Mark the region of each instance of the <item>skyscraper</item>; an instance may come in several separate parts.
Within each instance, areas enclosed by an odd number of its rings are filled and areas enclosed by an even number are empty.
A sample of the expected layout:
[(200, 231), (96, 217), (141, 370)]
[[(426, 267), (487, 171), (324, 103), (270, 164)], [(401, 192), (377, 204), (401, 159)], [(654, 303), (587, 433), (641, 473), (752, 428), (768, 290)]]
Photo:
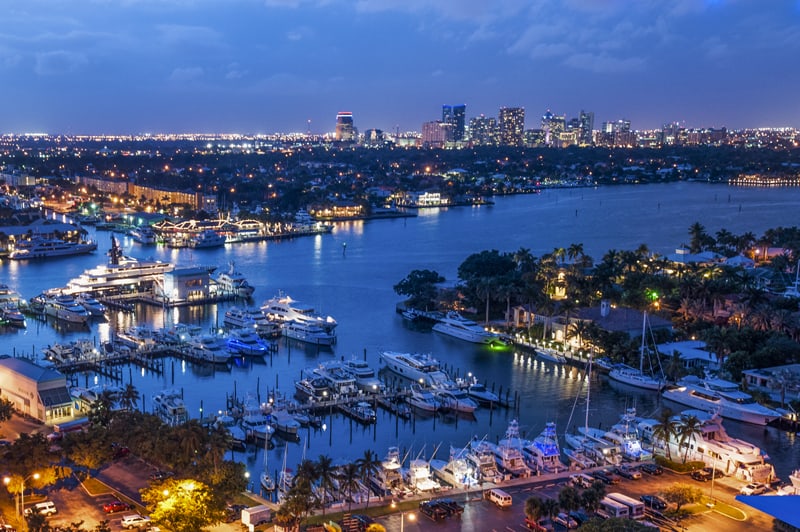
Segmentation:
[(541, 128), (544, 132), (545, 138), (545, 144), (549, 146), (560, 145), (559, 140), (560, 134), (566, 130), (566, 120), (565, 115), (555, 115), (549, 109), (542, 117), (541, 124)]
[(355, 131), (352, 112), (338, 112), (336, 121), (335, 138), (336, 141), (345, 142), (353, 142), (355, 139)]
[(450, 141), (460, 141), (465, 140), (465, 123), (466, 105), (462, 104), (457, 105), (442, 105), (442, 122), (451, 125), (452, 138), (446, 140)]
[(497, 142), (498, 131), (496, 118), (492, 117), (486, 117), (482, 114), (478, 117), (472, 118), (470, 122), (470, 140), (477, 145), (495, 145)]
[(499, 113), (500, 139), (500, 144), (512, 146), (523, 146), (523, 139), (525, 116), (524, 108), (515, 107), (511, 108), (502, 107)]
[(579, 117), (579, 127), (580, 131), (579, 136), (579, 144), (587, 146), (592, 144), (592, 139), (594, 124), (594, 113), (581, 110)]

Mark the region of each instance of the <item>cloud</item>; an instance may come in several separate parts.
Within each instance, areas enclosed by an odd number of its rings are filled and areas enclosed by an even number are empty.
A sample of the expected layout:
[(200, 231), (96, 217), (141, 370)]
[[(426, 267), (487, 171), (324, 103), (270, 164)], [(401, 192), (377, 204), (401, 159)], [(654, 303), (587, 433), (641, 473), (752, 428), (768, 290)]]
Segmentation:
[(204, 76), (204, 69), (200, 67), (184, 67), (180, 68), (175, 68), (171, 73), (168, 79), (174, 82), (189, 82), (197, 80)]
[(609, 73), (639, 71), (644, 67), (645, 62), (642, 58), (636, 57), (622, 58), (616, 57), (606, 54), (579, 53), (566, 58), (565, 64), (574, 68), (592, 71), (598, 73)]
[(717, 60), (727, 55), (729, 50), (728, 44), (722, 41), (717, 37), (711, 37), (704, 41), (701, 47), (704, 51), (705, 57), (711, 60)]
[(301, 26), (286, 32), (286, 38), (291, 41), (300, 41), (308, 38), (314, 36), (314, 31), (310, 27), (306, 26)]
[(248, 72), (246, 70), (242, 70), (238, 63), (233, 63), (228, 66), (227, 71), (225, 75), (225, 79), (230, 80), (235, 80), (243, 78)]
[(89, 62), (85, 54), (63, 50), (59, 50), (49, 52), (39, 53), (35, 55), (35, 62), (34, 71), (41, 76), (50, 76), (66, 74), (73, 72), (87, 65)]
[(160, 38), (163, 43), (169, 46), (179, 46), (183, 45), (215, 47), (222, 45), (223, 41), (221, 33), (216, 30), (209, 27), (203, 26), (177, 25), (175, 24), (163, 24), (155, 26), (160, 33)]

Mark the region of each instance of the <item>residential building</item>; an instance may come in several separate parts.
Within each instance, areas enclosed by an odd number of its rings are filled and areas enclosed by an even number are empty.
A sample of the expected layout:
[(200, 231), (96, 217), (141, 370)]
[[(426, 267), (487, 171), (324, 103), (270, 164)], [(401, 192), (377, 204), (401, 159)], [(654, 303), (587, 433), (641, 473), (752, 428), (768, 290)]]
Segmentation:
[(500, 138), (500, 144), (510, 146), (523, 146), (523, 141), (525, 118), (525, 112), (524, 108), (516, 107), (504, 107), (500, 109), (499, 116)]
[(51, 425), (73, 419), (73, 402), (68, 390), (66, 377), (56, 370), (40, 366), (25, 358), (15, 358), (4, 355), (0, 357), (0, 396), (13, 404), (16, 411), (22, 415), (29, 416), (47, 425)]

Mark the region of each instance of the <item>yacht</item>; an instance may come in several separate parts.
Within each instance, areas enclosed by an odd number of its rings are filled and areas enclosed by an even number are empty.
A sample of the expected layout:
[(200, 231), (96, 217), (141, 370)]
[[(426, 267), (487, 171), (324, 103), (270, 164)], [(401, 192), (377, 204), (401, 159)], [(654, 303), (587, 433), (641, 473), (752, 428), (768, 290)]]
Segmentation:
[(658, 420), (648, 419), (639, 422), (638, 428), (643, 437), (653, 443), (654, 448), (666, 452), (668, 447), (670, 456), (684, 458), (688, 461), (702, 461), (707, 465), (746, 482), (757, 482), (770, 483), (775, 477), (774, 467), (765, 461), (765, 454), (759, 447), (743, 440), (729, 436), (722, 424), (722, 419), (718, 412), (710, 413), (704, 410), (690, 409), (682, 412), (673, 418), (680, 425), (685, 424), (689, 418), (694, 417), (699, 421), (699, 433), (692, 434), (687, 441), (682, 440), (680, 434), (673, 434), (667, 442), (654, 438), (655, 429), (659, 424)]
[(243, 404), (243, 415), (241, 421), (241, 426), (248, 438), (264, 440), (270, 440), (275, 430), (269, 423), (269, 419), (254, 396), (248, 395)]
[(193, 357), (202, 361), (218, 364), (224, 364), (229, 362), (231, 355), (220, 337), (210, 334), (200, 334), (202, 335), (190, 337), (187, 344), (188, 354)]
[(356, 379), (348, 372), (343, 368), (342, 363), (334, 360), (323, 363), (316, 368), (312, 370), (313, 374), (325, 380), (332, 394), (339, 397), (343, 397), (352, 396), (358, 394), (358, 388)]
[(354, 404), (341, 404), (339, 407), (344, 413), (357, 421), (366, 424), (376, 423), (377, 418), (376, 413), (371, 404), (365, 401), (360, 401)]
[(224, 246), (226, 242), (226, 237), (210, 229), (206, 229), (188, 239), (188, 243), (191, 248), (212, 248)]
[(159, 336), (157, 332), (148, 325), (137, 325), (128, 327), (121, 331), (116, 331), (116, 341), (132, 349), (144, 348), (148, 348), (152, 349), (159, 340)]
[(284, 322), (281, 329), (283, 336), (315, 345), (330, 346), (336, 343), (336, 337), (334, 333), (316, 325), (305, 322), (290, 321)]
[(687, 376), (678, 382), (678, 386), (664, 391), (661, 396), (674, 402), (694, 408), (710, 411), (718, 411), (722, 417), (735, 420), (758, 425), (766, 425), (780, 417), (780, 412), (755, 402), (751, 395), (741, 391), (736, 383), (731, 382), (720, 379), (708, 378), (702, 379), (692, 376)]
[(16, 304), (10, 302), (0, 307), (0, 317), (3, 322), (15, 327), (26, 327), (26, 320), (24, 315)]
[(494, 450), (494, 446), (484, 439), (479, 440), (475, 437), (470, 443), (466, 456), (468, 462), (472, 467), (480, 483), (488, 482), (497, 484), (505, 479), (503, 474), (499, 472), (495, 458)]
[(525, 462), (525, 459), (522, 452), (523, 445), (523, 441), (520, 437), (518, 421), (513, 418), (509, 423), (507, 430), (503, 438), (493, 448), (498, 466), (499, 470), (509, 473), (514, 478), (526, 478), (531, 475), (531, 471)]
[(485, 385), (474, 380), (467, 389), (468, 395), (477, 401), (479, 404), (484, 405), (494, 404), (498, 403), (499, 399), (498, 395), (487, 389)]
[(434, 388), (433, 392), (439, 402), (442, 409), (447, 410), (464, 413), (473, 413), (478, 407), (477, 403), (470, 398), (466, 391), (456, 388)]
[(232, 307), (226, 311), (223, 320), (224, 324), (233, 328), (254, 329), (257, 334), (264, 337), (272, 337), (280, 335), (281, 328), (279, 324), (269, 321), (260, 310), (254, 309), (245, 309), (236, 307)]
[(609, 377), (618, 382), (639, 388), (659, 391), (665, 386), (665, 379), (657, 377), (645, 371), (644, 366), (647, 326), (647, 313), (645, 312), (643, 316), (642, 336), (638, 369), (622, 364), (617, 365), (609, 371)]
[(428, 355), (416, 353), (404, 353), (392, 351), (384, 351), (380, 353), (380, 358), (387, 366), (392, 371), (415, 382), (428, 386), (449, 386), (452, 382), (448, 375), (441, 369), (438, 360)]
[(561, 353), (555, 349), (545, 347), (537, 346), (535, 350), (536, 356), (540, 359), (558, 364), (565, 364), (567, 361), (566, 357)]
[(417, 458), (410, 461), (409, 466), (404, 476), (409, 487), (417, 492), (430, 492), (438, 490), (442, 487), (431, 475), (431, 470), (429, 462), (421, 458)]
[(85, 308), (78, 304), (72, 296), (64, 294), (62, 295), (52, 295), (44, 297), (44, 310), (45, 314), (60, 320), (72, 323), (87, 324), (89, 319), (89, 315)]
[(19, 241), (13, 250), (9, 253), (8, 257), (13, 260), (21, 260), (44, 259), (56, 257), (77, 255), (89, 253), (97, 249), (97, 243), (93, 241), (72, 242), (68, 242), (58, 239), (52, 239), (40, 237), (33, 237), (32, 239)]
[(450, 311), (438, 322), (433, 326), (433, 330), (445, 334), (467, 341), (474, 343), (491, 345), (497, 343), (502, 343), (498, 335), (487, 331), (481, 326), (474, 321), (465, 318), (456, 312)]
[(587, 431), (586, 427), (580, 427), (580, 434), (565, 434), (565, 440), (571, 451), (565, 450), (565, 454), (573, 461), (577, 461), (577, 457), (584, 457), (590, 460), (597, 465), (609, 465), (616, 466), (622, 463), (622, 457), (621, 450), (618, 445), (605, 441), (600, 437), (594, 438), (590, 437), (591, 428)]
[(277, 409), (273, 409), (269, 416), (270, 422), (275, 429), (285, 435), (296, 437), (300, 428), (300, 424), (285, 408), (279, 408)]
[(184, 403), (181, 393), (175, 390), (165, 390), (153, 396), (154, 413), (165, 423), (170, 426), (177, 426), (185, 423), (189, 420), (188, 412)]
[(390, 495), (398, 491), (403, 487), (402, 468), (402, 462), (400, 455), (399, 447), (395, 446), (391, 446), (388, 450), (387, 455), (381, 462), (376, 474), (369, 479), (371, 485), (379, 495)]
[(431, 391), (423, 388), (419, 384), (415, 383), (410, 386), (410, 393), (406, 398), (406, 402), (411, 406), (423, 411), (430, 412), (436, 412), (440, 406), (439, 402)]
[(641, 461), (653, 459), (652, 453), (643, 448), (638, 429), (639, 420), (636, 415), (636, 411), (635, 407), (628, 407), (619, 422), (613, 425), (610, 430), (604, 433), (603, 438), (606, 440), (619, 445), (624, 458), (634, 461)]
[(218, 290), (226, 294), (231, 294), (244, 299), (251, 298), (255, 290), (254, 286), (250, 285), (241, 272), (235, 270), (234, 262), (230, 262), (228, 271), (221, 272), (213, 278), (217, 284)]
[(375, 370), (368, 365), (366, 361), (361, 360), (354, 358), (342, 362), (342, 369), (354, 378), (359, 389), (365, 392), (371, 393), (375, 393), (383, 391), (385, 387), (383, 383), (377, 378)]
[(151, 227), (147, 226), (138, 226), (140, 227), (135, 227), (128, 231), (128, 235), (136, 242), (143, 245), (153, 245), (157, 243), (157, 235)]
[(89, 315), (94, 316), (104, 316), (107, 307), (91, 295), (87, 293), (80, 293), (75, 296), (75, 301), (80, 305), (85, 308)]
[(213, 426), (223, 430), (226, 432), (230, 439), (232, 447), (240, 448), (245, 446), (246, 438), (246, 433), (243, 428), (239, 425), (234, 417), (225, 412), (220, 412), (216, 417)]
[(302, 397), (304, 399), (314, 401), (324, 401), (330, 399), (330, 389), (327, 380), (319, 376), (314, 377), (308, 377), (295, 382), (295, 387), (298, 397)]
[(567, 467), (560, 459), (561, 452), (557, 436), (555, 422), (547, 422), (543, 431), (532, 441), (525, 441), (523, 445), (522, 450), (528, 459), (528, 461), (538, 472), (553, 473), (557, 473), (565, 471)]
[(269, 347), (256, 333), (253, 329), (231, 329), (229, 333), (226, 345), (229, 352), (235, 355), (248, 356), (265, 356), (269, 351)]
[(283, 294), (279, 295), (265, 301), (262, 305), (261, 310), (269, 319), (287, 322), (296, 322), (313, 325), (321, 328), (328, 332), (332, 332), (337, 324), (336, 320), (330, 316), (323, 316), (316, 313), (313, 307), (301, 303)]
[(434, 475), (440, 480), (450, 486), (460, 489), (467, 489), (479, 487), (480, 482), (474, 469), (467, 460), (467, 449), (457, 449), (451, 446), (449, 460), (447, 461), (435, 459), (430, 459), (430, 466)]

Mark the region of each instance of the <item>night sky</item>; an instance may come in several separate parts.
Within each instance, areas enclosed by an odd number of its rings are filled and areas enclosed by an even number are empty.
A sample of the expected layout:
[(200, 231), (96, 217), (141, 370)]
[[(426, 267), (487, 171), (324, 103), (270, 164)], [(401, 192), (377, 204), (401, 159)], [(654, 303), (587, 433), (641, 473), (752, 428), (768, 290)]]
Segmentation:
[(656, 128), (675, 120), (689, 127), (800, 127), (800, 0), (119, 0), (0, 0), (0, 133), (120, 134), (154, 132), (258, 133), (306, 132), (308, 119), (315, 134), (333, 131), (337, 111), (353, 111), (356, 128), (419, 131), (424, 121), (441, 119), (441, 104), (467, 104), (467, 119), (480, 114), (496, 117), (501, 106), (526, 108), (526, 128), (538, 128), (541, 115), (548, 109), (574, 118), (583, 109), (594, 112), (596, 129), (604, 121), (630, 119), (634, 129)]

